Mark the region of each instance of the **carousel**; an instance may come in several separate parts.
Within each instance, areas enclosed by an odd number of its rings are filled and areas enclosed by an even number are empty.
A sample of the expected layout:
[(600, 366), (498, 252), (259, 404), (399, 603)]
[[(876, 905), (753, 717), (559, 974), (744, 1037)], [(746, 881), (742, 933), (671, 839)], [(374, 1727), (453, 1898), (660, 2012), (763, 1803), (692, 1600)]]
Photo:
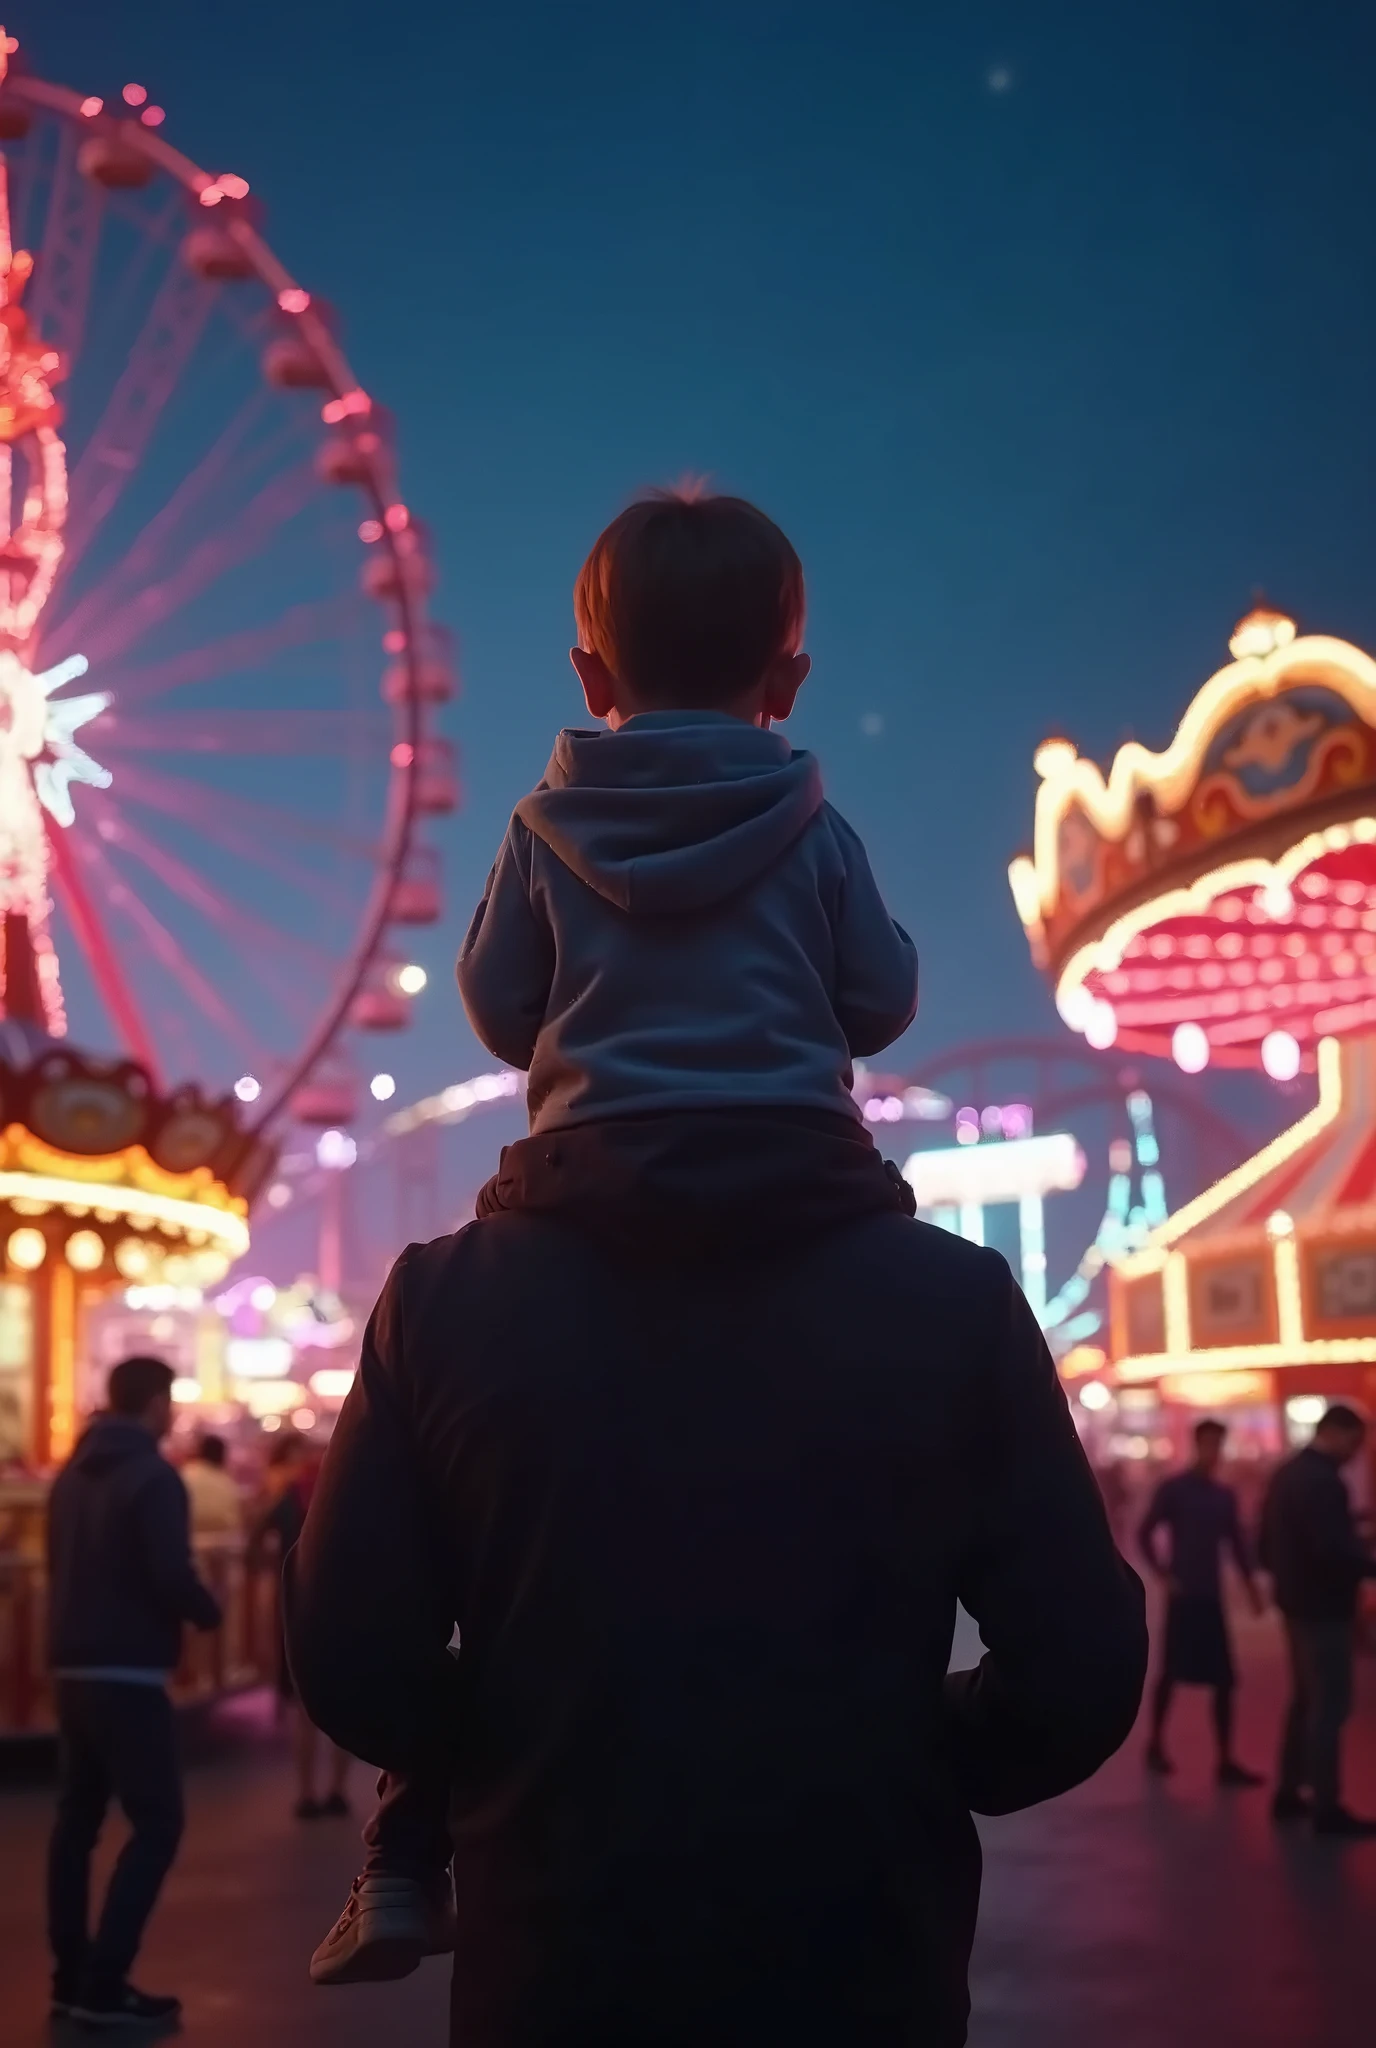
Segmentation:
[(1233, 660), (1203, 685), (1162, 754), (1132, 743), (1119, 750), (1107, 779), (1062, 739), (1040, 747), (1034, 849), (1010, 867), (1012, 891), (1036, 961), (1051, 980), (1062, 1019), (1094, 1048), (1172, 1059), (1187, 1075), (1240, 1066), (1260, 1069), (1303, 1110), (1277, 1137), (1155, 1228), (1142, 1246), (1110, 1262), (1110, 1340), (1101, 1384), (1135, 1405), (1155, 1396), (1164, 1410), (1248, 1408), (1267, 1417), (1277, 1450), (1337, 1397), (1376, 1408), (1376, 662), (1355, 646), (1330, 636), (1300, 635), (1289, 617), (1262, 606), (1241, 621), (1229, 642)]

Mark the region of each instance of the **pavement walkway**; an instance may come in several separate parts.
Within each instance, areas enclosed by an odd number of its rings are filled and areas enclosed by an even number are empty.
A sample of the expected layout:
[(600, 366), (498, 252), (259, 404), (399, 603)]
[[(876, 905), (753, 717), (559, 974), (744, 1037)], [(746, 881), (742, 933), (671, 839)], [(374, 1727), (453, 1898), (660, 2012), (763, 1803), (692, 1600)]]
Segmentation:
[[(1210, 1780), (1204, 1695), (1179, 1696), (1176, 1776), (1164, 1785), (1144, 1780), (1137, 1739), (1088, 1786), (1051, 1806), (985, 1825), (985, 1902), (975, 1960), (971, 2048), (1369, 2048), (1376, 2039), (1376, 1842), (1347, 1847), (1270, 1827), (1264, 1793), (1220, 1794)], [(185, 2040), (195, 2048), (372, 2048), (378, 2043), (444, 2048), (447, 1970), (434, 1961), (401, 1985), (317, 1992), (304, 1973), (307, 1955), (342, 1903), (358, 1857), (356, 1823), (292, 1821), (288, 1762), (258, 1700), (241, 1704), (199, 1743), (189, 1777), (190, 1828), (137, 1972), (150, 1989), (175, 1988), (186, 1997)], [(90, 2039), (47, 2027), (41, 1903), (42, 1854), (51, 1794), (35, 1770), (0, 1788), (0, 2048)], [(1247, 1759), (1269, 1761), (1283, 1692), (1274, 1623), (1239, 1625), (1244, 1679), (1239, 1747)], [(1376, 1813), (1376, 1659), (1361, 1666), (1359, 1714), (1348, 1743), (1351, 1803)], [(353, 1792), (361, 1810), (369, 1789), (360, 1767)]]

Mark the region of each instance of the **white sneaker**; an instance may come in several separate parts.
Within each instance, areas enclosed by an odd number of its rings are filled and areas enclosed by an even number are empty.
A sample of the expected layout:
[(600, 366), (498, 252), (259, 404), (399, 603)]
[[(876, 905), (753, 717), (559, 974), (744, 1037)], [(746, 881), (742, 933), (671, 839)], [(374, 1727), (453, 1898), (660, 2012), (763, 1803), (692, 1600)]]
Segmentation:
[(441, 1888), (431, 1888), (408, 1876), (364, 1873), (356, 1879), (343, 1912), (310, 1959), (311, 1981), (321, 1985), (394, 1980), (412, 1973), (426, 1955), (453, 1952), (456, 1922), (451, 1879), (446, 1872)]

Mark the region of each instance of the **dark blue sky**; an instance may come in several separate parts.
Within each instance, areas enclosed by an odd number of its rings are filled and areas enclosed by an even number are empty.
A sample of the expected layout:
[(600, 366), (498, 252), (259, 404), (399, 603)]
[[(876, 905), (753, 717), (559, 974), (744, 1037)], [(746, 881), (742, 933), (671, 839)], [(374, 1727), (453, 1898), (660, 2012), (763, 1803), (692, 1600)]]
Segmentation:
[(700, 471), (762, 503), (799, 545), (809, 576), (814, 669), (795, 734), (821, 754), (832, 797), (863, 832), (893, 906), (922, 948), (925, 994), (910, 1057), (990, 1031), (1059, 1029), (1027, 960), (1004, 869), (1031, 829), (1033, 744), (1054, 729), (1103, 756), (1130, 733), (1160, 745), (1258, 583), (1310, 624), (1374, 645), (1372, 349), (1376, 128), (1369, 111), (1376, 33), (1359, 6), (767, 4), (767, 0), (483, 6), (244, 0), (221, 10), (173, 0), (46, 0), (10, 11), (35, 69), (105, 95), (135, 77), (169, 110), (165, 134), (210, 168), (240, 170), (267, 204), (269, 238), (307, 284), (337, 304), (360, 376), (399, 416), (406, 498), (430, 522), (443, 578), (435, 607), (459, 631), (466, 691), (450, 722), (465, 751), (468, 805), (444, 836), (451, 916), (420, 950), (435, 977), (418, 1030), (395, 1057), (407, 1093), (456, 1077), (480, 1061), (449, 988), (449, 962), (513, 801), (539, 774), (555, 727), (578, 719), (568, 648), (571, 583), (592, 536), (638, 486)]

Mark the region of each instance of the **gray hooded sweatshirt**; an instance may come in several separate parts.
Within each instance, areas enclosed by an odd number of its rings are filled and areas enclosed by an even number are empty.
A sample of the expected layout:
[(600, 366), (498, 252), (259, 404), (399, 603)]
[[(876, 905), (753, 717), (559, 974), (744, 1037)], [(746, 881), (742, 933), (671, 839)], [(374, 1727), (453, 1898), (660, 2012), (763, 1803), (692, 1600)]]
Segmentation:
[(713, 711), (638, 714), (615, 732), (562, 731), (541, 784), (519, 803), (460, 954), (457, 979), (472, 1028), (494, 1056), (529, 1073), (528, 1110), (533, 1134), (643, 1112), (696, 1108), (785, 1107), (859, 1114), (851, 1093), (853, 1057), (876, 1055), (904, 1031), (916, 1013), (918, 972), (915, 947), (885, 909), (860, 839), (823, 798), (818, 763), (779, 734)]

